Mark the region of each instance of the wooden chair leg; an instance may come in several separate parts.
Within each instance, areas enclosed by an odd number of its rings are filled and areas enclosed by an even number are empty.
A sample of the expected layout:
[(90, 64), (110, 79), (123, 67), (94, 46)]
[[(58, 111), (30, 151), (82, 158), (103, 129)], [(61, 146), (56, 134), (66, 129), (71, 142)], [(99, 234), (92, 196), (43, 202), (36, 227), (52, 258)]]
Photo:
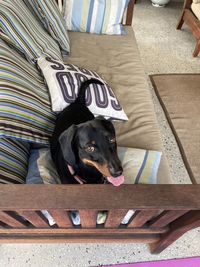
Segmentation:
[(183, 20), (184, 15), (184, 11), (183, 11), (178, 23), (176, 29), (179, 30), (181, 29), (184, 22), (184, 18)]
[(166, 233), (161, 235), (161, 239), (157, 242), (150, 245), (151, 253), (156, 254), (157, 254), (161, 252), (175, 241), (185, 233), (188, 231), (198, 227), (200, 227), (200, 211), (190, 211), (176, 220), (172, 223), (170, 225), (170, 230)]
[(196, 46), (194, 51), (193, 54), (194, 57), (197, 57), (200, 51), (200, 40), (197, 40)]

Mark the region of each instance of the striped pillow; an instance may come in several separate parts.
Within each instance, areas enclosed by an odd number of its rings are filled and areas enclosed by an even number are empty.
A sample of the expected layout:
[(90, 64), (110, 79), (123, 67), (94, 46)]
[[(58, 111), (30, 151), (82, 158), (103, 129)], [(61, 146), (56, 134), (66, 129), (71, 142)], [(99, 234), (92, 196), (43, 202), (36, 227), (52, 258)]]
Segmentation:
[(63, 52), (63, 54), (68, 54), (70, 50), (70, 46), (69, 39), (63, 16), (61, 14), (57, 4), (55, 0), (24, 0), (25, 3), (29, 5), (36, 14), (54, 40), (56, 40), (60, 46)]
[(14, 140), (7, 138), (0, 138), (0, 183), (9, 184), (7, 183), (12, 183), (16, 184), (21, 183), (25, 183), (28, 167), (28, 162), (30, 151), (30, 145), (29, 143), (18, 140)]
[(44, 54), (52, 57), (55, 59), (60, 59), (62, 58), (58, 44), (54, 40), (43, 28), (41, 24), (34, 16), (22, 0), (2, 0), (0, 3), (0, 37), (24, 54), (30, 62), (35, 62), (35, 59)]
[(41, 148), (39, 149), (31, 149), (30, 154), (28, 169), (28, 171), (26, 179), (26, 183), (29, 184), (60, 184), (61, 182), (56, 169), (54, 162), (52, 161), (50, 149), (48, 148)]
[(0, 137), (12, 137), (28, 141), (39, 143), (48, 144), (49, 140), (54, 128), (55, 116), (51, 109), (49, 96), (47, 88), (44, 83), (43, 79), (39, 74), (36, 68), (24, 59), (15, 51), (8, 47), (4, 41), (0, 40)]
[(123, 173), (125, 177), (125, 184), (156, 184), (157, 182), (157, 174), (160, 163), (162, 153), (158, 151), (149, 150), (133, 148), (121, 147), (118, 148), (118, 153), (120, 160), (121, 160), (124, 172)]
[(107, 34), (114, 35), (112, 34), (120, 35), (125, 33), (122, 24), (121, 25), (124, 12), (128, 4), (129, 0), (108, 0), (104, 1), (100, 0), (64, 0), (63, 13), (64, 17), (66, 21), (67, 29), (73, 31), (77, 31), (93, 33), (100, 34)]
[[(149, 150), (133, 148), (122, 147), (118, 147), (118, 155), (123, 167), (123, 174), (125, 178), (125, 184), (157, 184), (157, 174), (160, 163), (162, 153), (158, 151)], [(27, 177), (27, 183), (36, 183), (55, 184), (60, 183), (59, 177), (55, 169), (55, 166), (51, 158), (50, 152), (49, 148), (42, 148), (38, 149), (32, 149), (30, 159), (32, 158), (31, 163), (29, 166), (29, 171)]]

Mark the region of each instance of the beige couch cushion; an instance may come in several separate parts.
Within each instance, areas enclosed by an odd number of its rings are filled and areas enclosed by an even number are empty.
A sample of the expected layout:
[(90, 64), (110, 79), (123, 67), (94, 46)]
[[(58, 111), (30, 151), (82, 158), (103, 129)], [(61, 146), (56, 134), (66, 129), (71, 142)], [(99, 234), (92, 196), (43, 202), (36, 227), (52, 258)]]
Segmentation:
[[(127, 147), (140, 148), (163, 151), (162, 145), (150, 92), (147, 83), (141, 62), (138, 49), (133, 31), (131, 27), (127, 25), (126, 30), (129, 33), (125, 36), (119, 36), (97, 35), (84, 33), (70, 32), (71, 48), (72, 46), (71, 55), (67, 60), (68, 63), (71, 63), (96, 71), (104, 77), (107, 82), (111, 85), (124, 109), (129, 118), (129, 122), (115, 122), (118, 142), (118, 145)], [(168, 165), (164, 153), (163, 155), (158, 174), (158, 183), (171, 183)]]
[[(191, 8), (196, 17), (200, 20), (200, 0), (194, 0), (191, 6)], [(195, 1), (198, 1), (198, 3), (195, 3)]]

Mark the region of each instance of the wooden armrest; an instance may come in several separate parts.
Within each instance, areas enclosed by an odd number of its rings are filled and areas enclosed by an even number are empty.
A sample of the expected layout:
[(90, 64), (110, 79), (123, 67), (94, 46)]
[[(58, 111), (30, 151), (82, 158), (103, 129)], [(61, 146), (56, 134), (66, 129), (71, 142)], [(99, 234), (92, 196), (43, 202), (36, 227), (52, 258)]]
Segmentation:
[(134, 209), (141, 210), (145, 209), (182, 210), (200, 210), (200, 185), (123, 185), (119, 187), (114, 187), (111, 185), (0, 185), (0, 210), (28, 210), (61, 209), (79, 210), (80, 209), (96, 209), (100, 210), (121, 209)]
[(185, 0), (183, 6), (183, 10), (186, 9), (190, 9), (191, 5), (193, 1), (194, 0)]

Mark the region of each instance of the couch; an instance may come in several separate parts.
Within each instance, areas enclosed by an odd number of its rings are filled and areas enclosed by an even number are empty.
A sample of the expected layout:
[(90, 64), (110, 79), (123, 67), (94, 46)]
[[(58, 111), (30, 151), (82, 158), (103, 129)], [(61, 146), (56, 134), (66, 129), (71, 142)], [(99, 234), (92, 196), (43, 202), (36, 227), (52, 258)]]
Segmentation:
[[(162, 160), (159, 168), (157, 185), (124, 185), (117, 187), (106, 185), (17, 185), (12, 184), (6, 185), (0, 185), (0, 243), (23, 242), (97, 242), (141, 242), (150, 244), (152, 253), (159, 253), (175, 241), (187, 231), (200, 226), (200, 201), (198, 197), (200, 190), (199, 186), (189, 185), (172, 185), (168, 162), (165, 156), (151, 96), (146, 79), (133, 30), (131, 26), (134, 2), (131, 0), (128, 8), (125, 28), (128, 35), (122, 36), (94, 35), (85, 33), (71, 32), (70, 37), (72, 49), (68, 62), (86, 67), (101, 73), (112, 86), (130, 120), (124, 123), (120, 122), (115, 123), (118, 144), (122, 146), (159, 150), (163, 152)], [(81, 226), (74, 226), (69, 215), (69, 211), (78, 210), (81, 218)], [(98, 211), (108, 211), (106, 222), (102, 225), (96, 225)], [(47, 210), (56, 221), (56, 226), (51, 227), (41, 211)], [(121, 222), (128, 210), (136, 211), (127, 225), (121, 225)]]
[(200, 1), (198, 0), (185, 0), (184, 3), (182, 13), (180, 17), (179, 21), (177, 25), (177, 29), (179, 30), (181, 29), (184, 22), (187, 24), (192, 32), (193, 35), (196, 39), (196, 45), (193, 54), (194, 57), (197, 57), (200, 51)]

